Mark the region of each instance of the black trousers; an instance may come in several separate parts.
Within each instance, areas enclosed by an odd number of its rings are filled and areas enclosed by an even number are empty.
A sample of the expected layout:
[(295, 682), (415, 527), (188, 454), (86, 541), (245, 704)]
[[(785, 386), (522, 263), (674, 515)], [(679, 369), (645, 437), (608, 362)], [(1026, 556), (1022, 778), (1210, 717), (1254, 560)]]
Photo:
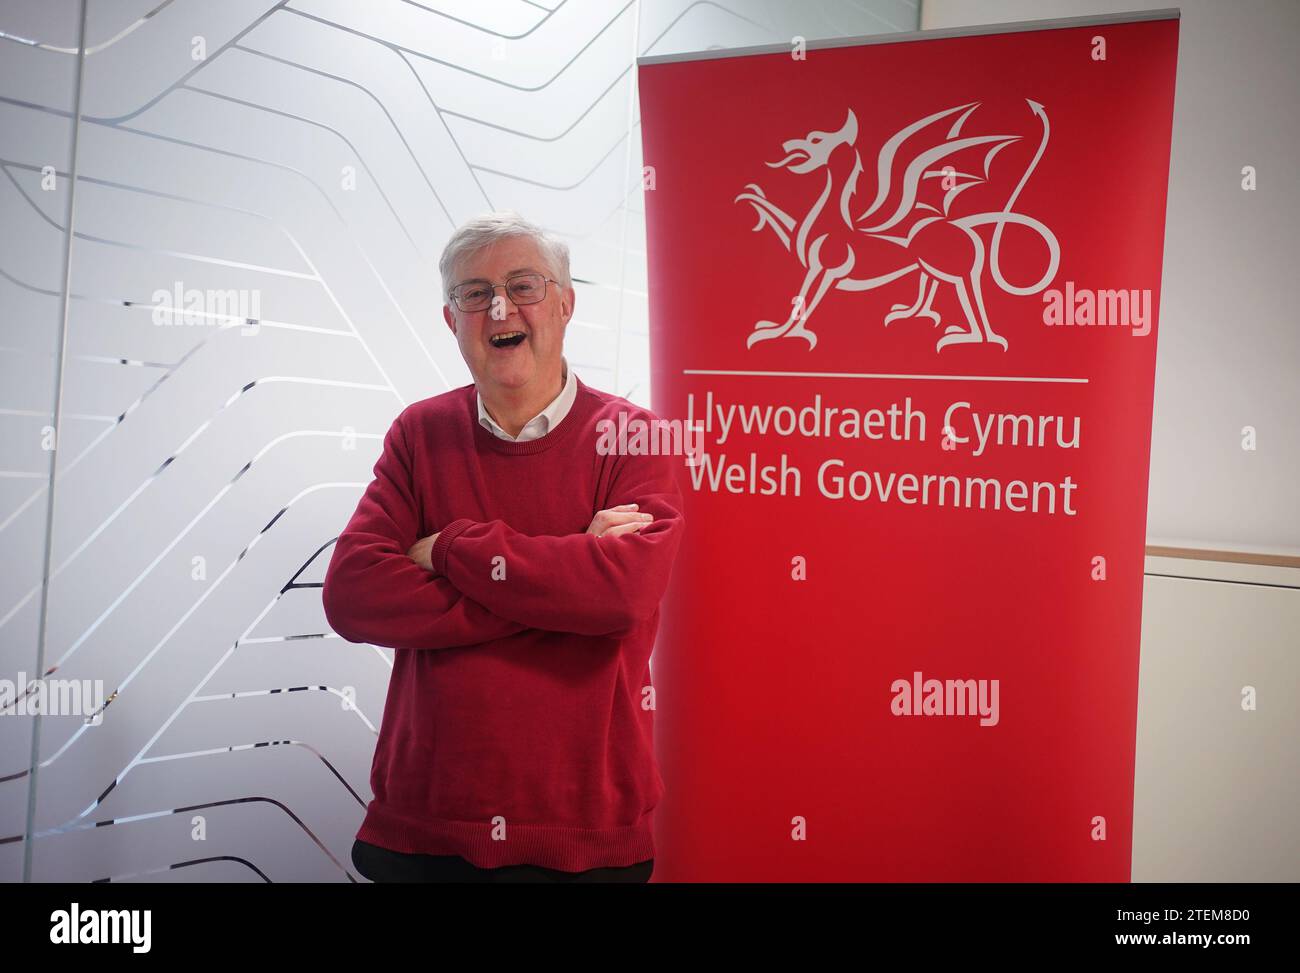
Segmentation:
[(653, 859), (623, 867), (602, 867), (579, 872), (568, 872), (531, 865), (515, 865), (481, 869), (460, 856), (400, 853), (356, 839), (351, 852), (354, 865), (363, 876), (374, 882), (438, 882), (481, 883), (517, 882), (554, 883), (648, 883), (653, 871)]

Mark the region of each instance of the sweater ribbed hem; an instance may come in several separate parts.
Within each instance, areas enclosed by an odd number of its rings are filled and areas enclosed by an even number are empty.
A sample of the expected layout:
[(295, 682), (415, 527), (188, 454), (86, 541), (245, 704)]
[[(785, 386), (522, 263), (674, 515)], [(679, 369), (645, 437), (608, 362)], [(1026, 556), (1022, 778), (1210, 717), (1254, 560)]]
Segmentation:
[(458, 855), (481, 869), (526, 864), (575, 873), (593, 868), (628, 866), (654, 858), (653, 809), (646, 812), (634, 826), (601, 830), (507, 823), (505, 840), (493, 840), (494, 824), (409, 817), (372, 800), (356, 838), (369, 843), (406, 854)]

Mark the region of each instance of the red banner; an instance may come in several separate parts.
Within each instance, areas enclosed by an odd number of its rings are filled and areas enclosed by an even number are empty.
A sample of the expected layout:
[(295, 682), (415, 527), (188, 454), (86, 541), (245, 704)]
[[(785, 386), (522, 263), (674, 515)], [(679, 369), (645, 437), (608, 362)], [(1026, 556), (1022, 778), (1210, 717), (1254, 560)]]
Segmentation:
[(1130, 877), (1138, 672), (1152, 402), (1178, 22), (1164, 19), (895, 41), (640, 65), (655, 413), (690, 422), (702, 452), (680, 466), (688, 529), (664, 604), (655, 661), (656, 745), (667, 790), (657, 813), (656, 881), (1128, 881)]

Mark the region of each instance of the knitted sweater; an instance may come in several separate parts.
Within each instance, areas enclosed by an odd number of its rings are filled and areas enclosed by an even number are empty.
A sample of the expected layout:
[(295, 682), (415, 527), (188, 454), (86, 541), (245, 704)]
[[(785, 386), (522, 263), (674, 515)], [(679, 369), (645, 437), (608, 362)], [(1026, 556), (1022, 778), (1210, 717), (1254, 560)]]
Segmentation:
[[(357, 837), (396, 852), (460, 855), (480, 868), (528, 863), (566, 871), (630, 865), (653, 857), (652, 813), (664, 790), (653, 752), (653, 702), (649, 663), (659, 619), (658, 607), (685, 527), (673, 456), (604, 454), (597, 448), (599, 419), (656, 419), (650, 411), (580, 382), (576, 399), (564, 421), (541, 439), (516, 443), (494, 437), (478, 423), (473, 384), (413, 404), (400, 413), (388, 432), (371, 482), (335, 546), (323, 585), (323, 607), (331, 628), (347, 640), (394, 648), (394, 664), (371, 772), (372, 799)], [(655, 519), (639, 531), (600, 538), (586, 532), (596, 511), (632, 502)], [(437, 532), (429, 572), (406, 554), (416, 540)]]

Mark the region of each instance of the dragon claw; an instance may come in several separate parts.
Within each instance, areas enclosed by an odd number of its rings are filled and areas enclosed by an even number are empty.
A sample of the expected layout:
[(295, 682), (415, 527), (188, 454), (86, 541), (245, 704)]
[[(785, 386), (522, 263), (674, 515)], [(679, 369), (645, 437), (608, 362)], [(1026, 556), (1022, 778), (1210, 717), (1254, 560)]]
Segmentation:
[(756, 342), (781, 336), (784, 332), (784, 327), (781, 323), (766, 321), (756, 322), (755, 329), (749, 336), (747, 340), (747, 347), (752, 347)]
[(805, 338), (809, 342), (810, 350), (815, 347), (817, 336), (806, 330), (798, 323), (792, 325), (766, 321), (756, 322), (755, 329), (747, 338), (747, 347), (751, 347), (758, 341), (785, 336)]
[(936, 351), (940, 351), (945, 347), (951, 344), (980, 343), (984, 341), (984, 336), (977, 331), (973, 332), (959, 330), (951, 332), (940, 338), (936, 344)]
[(802, 321), (798, 321), (788, 333), (788, 336), (795, 336), (805, 338), (809, 343), (809, 350), (815, 347), (817, 338), (815, 334), (803, 328)]
[(909, 305), (903, 304), (895, 304), (891, 306), (891, 312), (884, 317), (885, 326), (897, 320), (923, 318), (931, 319), (936, 327), (942, 323), (939, 314), (932, 310), (913, 311)]

